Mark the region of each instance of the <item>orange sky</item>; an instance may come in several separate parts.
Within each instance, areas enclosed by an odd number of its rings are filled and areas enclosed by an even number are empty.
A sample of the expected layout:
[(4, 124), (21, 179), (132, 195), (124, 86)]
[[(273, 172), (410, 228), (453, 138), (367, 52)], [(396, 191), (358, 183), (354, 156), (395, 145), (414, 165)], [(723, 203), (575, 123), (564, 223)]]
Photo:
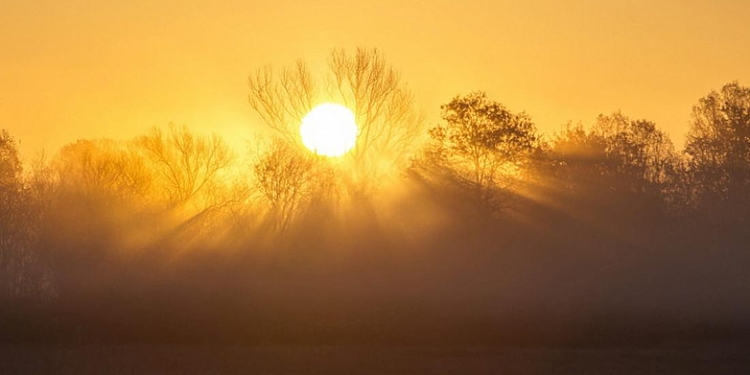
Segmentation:
[(544, 132), (551, 132), (568, 120), (591, 122), (597, 114), (620, 109), (629, 116), (654, 120), (681, 146), (693, 104), (709, 91), (735, 79), (750, 86), (750, 0), (571, 0), (567, 1), (445, 0), (363, 0), (279, 1), (137, 0), (112, 2), (97, 0), (5, 0), (0, 7), (0, 126), (22, 141), (22, 152), (27, 159), (43, 148), (52, 153), (65, 143), (81, 138), (109, 137), (119, 139), (139, 134), (151, 127), (174, 122), (198, 129), (214, 130), (235, 140), (246, 139), (257, 125), (246, 101), (248, 73), (265, 64), (288, 64), (299, 58), (321, 65), (331, 47), (379, 47), (414, 90), (421, 109), (433, 120), (437, 119), (440, 104), (471, 90), (484, 90), (514, 111), (526, 110)]

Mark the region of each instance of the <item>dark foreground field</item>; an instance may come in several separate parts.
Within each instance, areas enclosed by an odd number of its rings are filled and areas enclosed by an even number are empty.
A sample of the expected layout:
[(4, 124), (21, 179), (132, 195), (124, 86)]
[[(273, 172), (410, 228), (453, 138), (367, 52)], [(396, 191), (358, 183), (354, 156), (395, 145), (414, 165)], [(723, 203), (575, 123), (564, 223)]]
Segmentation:
[(722, 343), (689, 343), (636, 348), (612, 348), (472, 347), (431, 347), (417, 346), (395, 347), (359, 346), (176, 346), (158, 345), (52, 346), (11, 345), (0, 346), (0, 374), (279, 374), (559, 374), (745, 374), (750, 373), (750, 346)]

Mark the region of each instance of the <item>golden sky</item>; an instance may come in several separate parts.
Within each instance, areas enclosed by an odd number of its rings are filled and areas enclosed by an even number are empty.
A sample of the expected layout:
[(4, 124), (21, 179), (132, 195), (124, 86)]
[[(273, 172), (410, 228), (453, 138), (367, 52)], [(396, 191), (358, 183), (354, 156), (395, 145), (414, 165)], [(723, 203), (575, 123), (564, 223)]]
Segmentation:
[(312, 64), (323, 64), (330, 48), (378, 47), (414, 90), (419, 105), (433, 122), (439, 115), (439, 106), (458, 94), (481, 89), (514, 111), (527, 110), (542, 131), (551, 132), (569, 120), (591, 123), (597, 114), (621, 109), (628, 116), (655, 120), (681, 147), (693, 104), (701, 97), (733, 79), (750, 86), (750, 0), (526, 0), (413, 0), (227, 1), (191, 0), (171, 1), (149, 0), (110, 1), (94, 0), (3, 0), (0, 4), (0, 125), (22, 141), (22, 151), (27, 158), (43, 148), (52, 153), (63, 144), (81, 138), (126, 138), (143, 132), (153, 126), (173, 122), (197, 129), (214, 130), (235, 140), (248, 138), (257, 127), (246, 99), (248, 73), (265, 64), (282, 65), (301, 57)]

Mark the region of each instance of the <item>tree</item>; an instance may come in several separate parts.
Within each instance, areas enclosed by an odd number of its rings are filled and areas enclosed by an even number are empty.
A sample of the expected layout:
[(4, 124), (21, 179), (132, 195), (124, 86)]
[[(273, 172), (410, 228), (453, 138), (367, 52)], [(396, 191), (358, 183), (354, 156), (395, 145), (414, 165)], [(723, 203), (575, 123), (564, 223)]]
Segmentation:
[(424, 158), (418, 164), (422, 170), (431, 170), (468, 189), (476, 196), (482, 206), (501, 208), (505, 203), (498, 199), (500, 193), (508, 191), (513, 184), (519, 180), (521, 174), (528, 165), (534, 152), (539, 150), (540, 140), (532, 121), (526, 113), (514, 113), (505, 108), (502, 104), (489, 100), (484, 92), (475, 92), (464, 96), (457, 96), (449, 103), (441, 106), (443, 123), (429, 130), (430, 139)]
[(15, 140), (4, 129), (0, 133), (0, 285), (3, 289), (0, 293), (2, 297), (15, 295), (13, 291), (18, 284), (19, 262), (23, 257), (26, 249), (26, 240), (23, 227), (24, 223), (20, 221), (23, 207), (19, 207), (19, 201), (22, 196), (21, 165), (17, 152)]
[(126, 239), (137, 237), (134, 233), (135, 223), (144, 222), (149, 220), (131, 220), (148, 208), (154, 187), (153, 176), (144, 157), (124, 143), (104, 139), (100, 140), (79, 140), (63, 147), (47, 167), (39, 165), (30, 182), (38, 202), (42, 205), (41, 232), (40, 240), (46, 261), (53, 267), (57, 286), (62, 294), (69, 292), (67, 281), (80, 277), (82, 269), (90, 267), (121, 250)]
[(689, 157), (688, 165), (692, 181), (697, 187), (697, 204), (704, 209), (713, 210), (717, 214), (747, 219), (750, 214), (750, 88), (735, 82), (724, 85), (720, 91), (712, 91), (693, 108), (691, 127), (687, 139), (685, 152)]
[(302, 119), (313, 107), (319, 94), (319, 90), (308, 67), (302, 60), (298, 60), (293, 68), (284, 68), (278, 74), (269, 66), (257, 70), (249, 79), (248, 83), (250, 91), (248, 98), (250, 105), (264, 124), (274, 131), (276, 135), (291, 143), (296, 143), (298, 139), (298, 133), (297, 129)]
[(154, 193), (159, 203), (164, 204), (165, 212), (170, 219), (165, 222), (169, 229), (162, 237), (162, 241), (174, 241), (181, 242), (205, 239), (200, 236), (221, 226), (221, 222), (218, 218), (231, 213), (238, 205), (246, 200), (248, 193), (245, 185), (238, 179), (234, 169), (235, 157), (224, 141), (217, 134), (199, 135), (192, 132), (185, 126), (177, 126), (170, 124), (166, 131), (154, 127), (149, 134), (136, 139), (134, 145), (147, 161), (147, 166), (153, 176)]
[(4, 212), (14, 206), (15, 199), (20, 192), (22, 187), (22, 180), (21, 176), (22, 170), (22, 166), (18, 156), (15, 141), (6, 130), (2, 129), (0, 132), (0, 217), (5, 217)]
[(283, 231), (287, 230), (294, 219), (298, 217), (302, 210), (316, 199), (327, 195), (331, 190), (333, 178), (331, 169), (321, 162), (320, 158), (309, 153), (304, 153), (296, 147), (280, 139), (274, 139), (269, 148), (258, 155), (254, 164), (254, 172), (257, 188), (268, 205), (271, 218), (276, 229)]
[(117, 142), (110, 140), (80, 140), (74, 143), (64, 146), (57, 156), (53, 166), (57, 174), (54, 179), (66, 194), (77, 194), (91, 198), (117, 199), (121, 201), (134, 199), (143, 200), (149, 195), (152, 187), (152, 176), (143, 158)]
[(375, 49), (369, 50), (358, 48), (353, 55), (343, 50), (335, 50), (331, 53), (329, 65), (334, 81), (332, 88), (335, 98), (342, 100), (345, 105), (353, 109), (360, 130), (357, 145), (352, 154), (358, 169), (374, 168), (380, 159), (399, 167), (404, 162), (410, 147), (415, 141), (420, 132), (423, 119), (414, 108), (414, 98), (412, 92), (403, 85), (396, 70), (387, 64), (381, 53)]
[(602, 176), (606, 176), (611, 168), (608, 167), (607, 142), (599, 135), (588, 131), (580, 124), (574, 126), (568, 123), (563, 130), (555, 135), (551, 143), (550, 156), (552, 167), (551, 172), (554, 176), (554, 182), (546, 185), (555, 186), (557, 191), (562, 191), (568, 194), (575, 192), (589, 195), (589, 191), (584, 192), (581, 190), (610, 190), (607, 188), (595, 186), (608, 180)]
[(585, 207), (608, 210), (615, 206), (622, 207), (641, 212), (645, 209), (665, 212), (668, 204), (675, 204), (676, 173), (679, 166), (679, 159), (669, 138), (652, 121), (631, 119), (619, 112), (608, 115), (599, 115), (591, 130), (587, 131), (581, 126), (568, 126), (553, 139), (550, 156), (555, 166), (556, 181), (552, 185), (562, 187), (563, 196), (557, 198), (557, 202), (569, 201), (571, 207), (580, 208)]
[(34, 207), (22, 176), (23, 168), (19, 158), (15, 140), (5, 129), (0, 129), (0, 298), (29, 297), (38, 297), (45, 292), (53, 292), (46, 283), (46, 270), (42, 267), (42, 263), (36, 248), (36, 225)]
[(154, 176), (156, 186), (162, 190), (160, 193), (170, 207), (174, 208), (189, 205), (199, 213), (211, 208), (228, 203), (221, 199), (217, 200), (216, 191), (223, 188), (226, 180), (222, 173), (229, 169), (234, 161), (234, 157), (227, 145), (216, 135), (206, 136), (199, 136), (189, 131), (187, 127), (170, 125), (166, 133), (158, 128), (154, 128), (149, 135), (139, 137), (136, 141), (136, 145), (150, 162), (150, 167)]
[(356, 181), (361, 187), (371, 186), (396, 168), (403, 166), (422, 129), (423, 117), (415, 110), (413, 94), (402, 82), (396, 70), (387, 64), (379, 50), (358, 48), (353, 54), (340, 50), (333, 50), (329, 56), (328, 71), (323, 73), (316, 79), (304, 62), (298, 61), (294, 67), (283, 69), (278, 75), (269, 67), (258, 70), (249, 80), (250, 95), (249, 100), (251, 106), (265, 124), (280, 137), (291, 143), (298, 143), (298, 127), (302, 119), (315, 105), (328, 101), (340, 102), (354, 112), (359, 131), (357, 146), (344, 157), (352, 163)]
[(626, 188), (634, 193), (647, 194), (654, 196), (661, 196), (664, 189), (672, 177), (677, 157), (672, 143), (667, 134), (657, 128), (655, 123), (647, 120), (633, 120), (619, 112), (606, 116), (600, 114), (592, 130), (593, 135), (599, 137), (603, 141), (607, 158), (612, 161), (615, 173), (627, 179)]

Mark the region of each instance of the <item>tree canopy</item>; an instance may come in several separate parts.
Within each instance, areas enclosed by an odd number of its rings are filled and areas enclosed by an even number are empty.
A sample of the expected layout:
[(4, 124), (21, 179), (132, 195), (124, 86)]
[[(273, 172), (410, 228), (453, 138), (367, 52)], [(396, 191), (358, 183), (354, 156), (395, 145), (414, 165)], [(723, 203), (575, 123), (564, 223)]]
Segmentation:
[(736, 82), (732, 82), (700, 99), (698, 104), (693, 107), (691, 126), (688, 136), (685, 151), (688, 156), (688, 163), (692, 180), (696, 185), (696, 199), (699, 206), (718, 206), (720, 212), (725, 213), (731, 212), (737, 215), (746, 216), (750, 213), (745, 209), (750, 203), (750, 88)]
[(498, 194), (518, 180), (533, 153), (540, 148), (540, 139), (529, 116), (524, 113), (513, 113), (498, 102), (490, 100), (484, 92), (474, 92), (467, 95), (455, 97), (448, 103), (441, 106), (441, 115), (443, 122), (429, 130), (429, 143), (422, 166), (435, 170), (460, 185), (475, 193), (482, 204), (501, 204), (498, 200)]

